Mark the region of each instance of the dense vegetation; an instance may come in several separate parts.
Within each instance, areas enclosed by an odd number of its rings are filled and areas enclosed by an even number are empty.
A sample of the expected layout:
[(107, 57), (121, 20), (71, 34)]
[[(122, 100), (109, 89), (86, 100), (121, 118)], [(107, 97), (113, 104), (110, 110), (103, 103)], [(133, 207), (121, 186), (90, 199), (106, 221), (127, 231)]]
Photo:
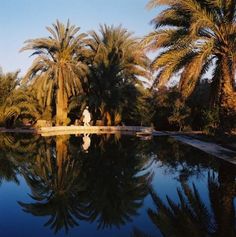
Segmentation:
[[(50, 36), (26, 41), (22, 50), (30, 50), (35, 58), (31, 66), (24, 77), (20, 79), (17, 73), (0, 73), (0, 125), (9, 127), (35, 123), (39, 118), (51, 121), (56, 125), (63, 125), (74, 124), (75, 120), (81, 118), (81, 114), (85, 105), (89, 105), (93, 124), (116, 125), (120, 124), (135, 125), (148, 125), (152, 124), (159, 129), (172, 130), (204, 130), (208, 132), (219, 130), (229, 131), (236, 127), (235, 75), (236, 33), (235, 23), (236, 3), (231, 0), (224, 1), (176, 0), (151, 0), (148, 4), (148, 8), (154, 8), (165, 4), (165, 9), (152, 20), (155, 30), (141, 40), (134, 37), (131, 33), (121, 26), (116, 27), (104, 25), (100, 26), (99, 32), (93, 31), (86, 33), (79, 33), (80, 28), (68, 22), (64, 24), (58, 21), (50, 27), (46, 27)], [(152, 62), (147, 56), (147, 50), (156, 51), (156, 56)], [(151, 88), (147, 87), (143, 81), (156, 77)], [(167, 83), (174, 78), (176, 83), (173, 87)]]
[[(145, 37), (143, 42), (150, 50), (159, 50), (161, 51), (153, 61), (151, 66), (158, 74), (154, 83), (159, 88), (165, 85), (176, 73), (180, 73), (180, 79), (178, 85), (181, 96), (181, 100), (184, 104), (196, 90), (196, 88), (204, 77), (208, 74), (209, 88), (209, 98), (208, 102), (210, 107), (218, 111), (219, 127), (223, 129), (229, 129), (235, 126), (236, 113), (235, 80), (236, 33), (235, 22), (236, 4), (234, 0), (219, 1), (207, 0), (151, 0), (148, 5), (149, 9), (164, 5), (168, 6), (163, 11), (152, 20), (156, 30)], [(209, 77), (209, 70), (213, 71), (213, 75)]]

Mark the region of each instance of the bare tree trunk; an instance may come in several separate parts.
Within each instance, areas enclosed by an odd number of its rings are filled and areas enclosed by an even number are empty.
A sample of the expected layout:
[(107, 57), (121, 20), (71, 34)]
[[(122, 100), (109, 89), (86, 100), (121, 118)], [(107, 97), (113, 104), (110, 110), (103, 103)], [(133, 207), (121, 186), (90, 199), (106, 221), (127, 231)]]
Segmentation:
[(220, 109), (219, 114), (220, 112), (220, 127), (224, 130), (230, 130), (234, 125), (235, 127), (236, 117), (236, 94), (233, 83), (234, 79), (234, 75), (231, 69), (230, 62), (230, 61), (227, 56), (223, 56), (221, 60), (221, 66), (222, 70), (220, 92), (220, 99), (219, 103)]
[(64, 80), (63, 75), (61, 71), (61, 69), (58, 76), (59, 77), (58, 80), (57, 97), (56, 106), (56, 125), (59, 126), (63, 125), (67, 125), (67, 117), (68, 111), (67, 113), (68, 99), (65, 90)]

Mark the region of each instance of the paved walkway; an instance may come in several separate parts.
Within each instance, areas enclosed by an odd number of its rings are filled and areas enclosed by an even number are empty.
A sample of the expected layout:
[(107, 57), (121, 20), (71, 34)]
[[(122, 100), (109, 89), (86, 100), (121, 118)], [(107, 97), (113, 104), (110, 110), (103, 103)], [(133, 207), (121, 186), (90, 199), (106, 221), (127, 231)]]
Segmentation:
[[(187, 144), (205, 152), (216, 157), (224, 160), (231, 163), (236, 165), (236, 152), (230, 149), (226, 148), (222, 146), (212, 142), (208, 142), (200, 140), (184, 134), (181, 132), (168, 132), (162, 131), (164, 132), (158, 131), (154, 131), (153, 134), (155, 136), (167, 136), (172, 137), (177, 140), (183, 143)], [(198, 133), (193, 133), (196, 134)]]
[(236, 152), (233, 151), (229, 149), (223, 147), (214, 143), (202, 141), (188, 136), (182, 135), (169, 135), (179, 141), (192, 146), (201, 150), (207, 153), (216, 157), (227, 161), (231, 163), (236, 165)]

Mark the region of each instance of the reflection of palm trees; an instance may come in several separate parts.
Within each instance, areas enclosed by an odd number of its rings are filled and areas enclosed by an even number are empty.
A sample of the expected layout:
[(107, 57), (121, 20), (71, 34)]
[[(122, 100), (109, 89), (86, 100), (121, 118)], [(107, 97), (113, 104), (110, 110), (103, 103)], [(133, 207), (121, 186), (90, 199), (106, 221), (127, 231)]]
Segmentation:
[(24, 136), (17, 134), (17, 135), (9, 133), (0, 133), (0, 149), (6, 150), (8, 153), (12, 153), (15, 158), (16, 154), (25, 154), (30, 153), (30, 154), (34, 153), (37, 148), (39, 138), (40, 137), (35, 135), (29, 134), (24, 134)]
[(228, 173), (222, 180), (222, 171), (220, 170), (218, 183), (214, 174), (208, 176), (208, 185), (209, 195), (212, 211), (208, 209), (202, 200), (194, 183), (191, 189), (186, 182), (181, 182), (181, 189), (177, 189), (179, 200), (179, 204), (177, 204), (167, 196), (167, 201), (168, 205), (164, 203), (158, 195), (152, 190), (150, 192), (157, 209), (156, 211), (149, 209), (148, 213), (152, 221), (160, 230), (164, 236), (179, 236), (183, 237), (191, 236), (202, 237), (206, 236), (231, 237), (236, 236), (235, 221), (235, 213), (233, 201), (236, 192), (236, 185), (234, 179), (235, 175), (232, 172), (232, 168), (228, 167), (223, 171)]
[(3, 180), (8, 181), (12, 181), (18, 184), (19, 182), (17, 177), (18, 171), (19, 173), (18, 167), (18, 163), (19, 163), (23, 160), (22, 157), (27, 157), (31, 156), (36, 147), (36, 142), (34, 141), (37, 141), (38, 137), (25, 136), (24, 139), (11, 135), (13, 134), (7, 133), (0, 133), (0, 151), (1, 149), (0, 156), (0, 184)]
[[(81, 152), (75, 137), (75, 141), (69, 143), (68, 137), (61, 137), (57, 136), (56, 143), (49, 139), (47, 143), (42, 144), (35, 159), (21, 167), (21, 171), (31, 189), (32, 195), (31, 195), (35, 202), (28, 204), (19, 202), (24, 211), (28, 212), (36, 216), (51, 216), (46, 225), (50, 226), (55, 232), (63, 228), (66, 230), (79, 224), (77, 220), (98, 221), (98, 227), (102, 228), (114, 225), (118, 227), (132, 219), (132, 216), (136, 214), (139, 207), (141, 207), (143, 199), (148, 194), (148, 183), (151, 175), (144, 168), (147, 161), (147, 157), (135, 155), (139, 153), (134, 147), (133, 153), (129, 155), (128, 148), (132, 145), (125, 142), (118, 146), (112, 139), (112, 137), (103, 140), (103, 137), (93, 137), (96, 142), (92, 142), (88, 153)], [(142, 174), (138, 173), (142, 170)], [(85, 155), (86, 159), (83, 159)]]
[[(96, 148), (96, 141), (94, 146), (90, 150), (88, 159), (83, 159), (80, 176), (86, 191), (86, 201), (88, 221), (98, 221), (98, 228), (104, 228), (114, 226), (119, 227), (132, 219), (132, 216), (136, 215), (138, 210), (142, 205), (144, 197), (148, 194), (148, 186), (150, 178), (150, 173), (144, 168), (148, 161), (148, 157), (138, 157), (139, 150), (138, 152), (133, 145), (132, 151), (130, 151), (131, 144), (126, 141), (120, 141), (119, 145), (110, 138), (108, 143), (102, 143), (101, 149)], [(100, 140), (97, 141), (101, 144)], [(143, 170), (142, 174), (139, 173)]]
[(80, 206), (79, 198), (77, 194), (80, 189), (78, 184), (79, 162), (78, 160), (74, 160), (68, 152), (68, 137), (64, 136), (58, 136), (56, 139), (56, 148), (53, 143), (45, 144), (40, 151), (34, 162), (22, 168), (22, 172), (32, 192), (32, 198), (37, 202), (29, 204), (18, 202), (23, 207), (24, 211), (29, 212), (36, 216), (50, 216), (50, 218), (45, 225), (49, 225), (56, 232), (62, 228), (65, 228), (66, 232), (71, 227), (78, 225), (78, 223), (76, 219), (83, 218), (83, 206)]
[(8, 154), (2, 151), (0, 153), (0, 185), (4, 180), (7, 181), (12, 181), (18, 184), (19, 182), (17, 178), (17, 168), (12, 161), (7, 155)]
[(168, 138), (160, 138), (156, 137), (156, 142), (152, 148), (152, 150), (156, 152), (157, 158), (158, 163), (159, 162), (160, 166), (164, 167), (166, 173), (176, 175), (177, 173), (177, 179), (186, 180), (190, 177), (194, 175), (198, 177), (202, 176), (204, 170), (206, 171), (210, 167), (214, 168), (214, 158), (207, 154), (198, 150), (194, 149), (190, 146), (181, 143), (172, 138), (166, 137)]

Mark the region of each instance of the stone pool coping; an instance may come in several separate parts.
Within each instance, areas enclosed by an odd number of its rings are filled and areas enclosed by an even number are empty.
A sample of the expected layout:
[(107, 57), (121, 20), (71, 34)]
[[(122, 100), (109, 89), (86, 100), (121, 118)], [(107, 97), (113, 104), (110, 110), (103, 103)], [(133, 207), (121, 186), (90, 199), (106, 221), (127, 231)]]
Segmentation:
[(176, 132), (162, 132), (167, 136), (169, 136), (175, 139), (176, 140), (186, 144), (194, 147), (206, 153), (214, 156), (220, 159), (224, 160), (233, 164), (236, 165), (236, 152), (230, 149), (223, 147), (223, 146), (213, 142), (203, 141), (199, 139), (192, 137), (191, 138), (191, 133), (189, 134), (180, 133)]
[(114, 133), (120, 132), (123, 133), (129, 133), (136, 134), (137, 132), (141, 132), (145, 133), (147, 132), (151, 134), (155, 130), (151, 127), (135, 126), (78, 126), (72, 125), (70, 126), (54, 126), (50, 127), (32, 128), (13, 128), (15, 129), (0, 128), (0, 132), (19, 133), (34, 133), (39, 134), (43, 136), (51, 136), (67, 134), (95, 134)]
[(138, 132), (147, 132), (151, 133), (155, 130), (151, 127), (133, 126), (77, 126), (71, 125), (73, 126), (64, 126), (46, 127), (42, 127), (38, 129), (37, 128), (37, 133), (42, 135), (43, 136), (61, 135), (64, 134), (101, 134), (108, 133), (113, 134), (118, 132), (123, 133), (130, 133), (135, 134)]

